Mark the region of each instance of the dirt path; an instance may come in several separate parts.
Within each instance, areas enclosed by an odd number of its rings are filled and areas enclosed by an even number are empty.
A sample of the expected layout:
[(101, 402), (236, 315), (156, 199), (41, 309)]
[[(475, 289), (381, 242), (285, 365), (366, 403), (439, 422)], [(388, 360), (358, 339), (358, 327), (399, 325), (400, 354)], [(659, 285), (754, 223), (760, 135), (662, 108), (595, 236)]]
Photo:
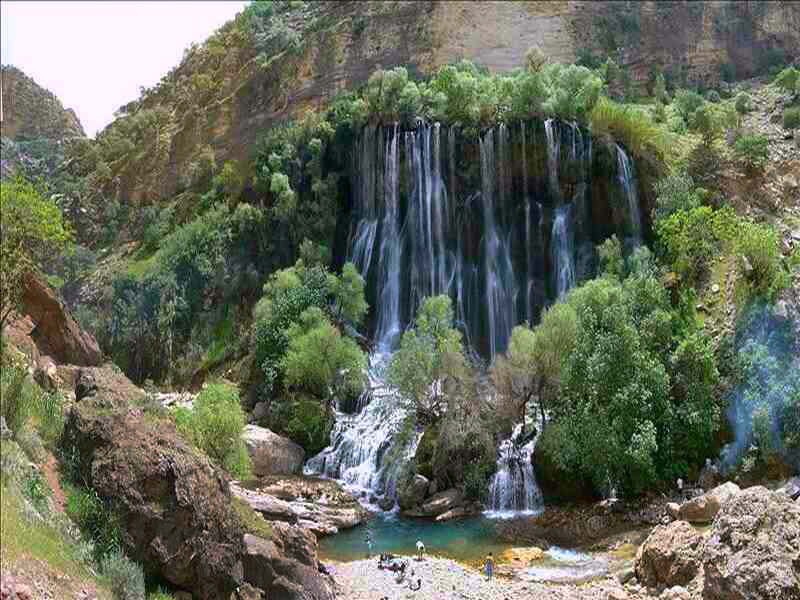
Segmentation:
[(54, 505), (57, 511), (63, 513), (66, 505), (66, 499), (63, 491), (60, 485), (59, 478), (58, 462), (52, 454), (48, 454), (48, 458), (42, 468), (44, 472), (48, 485), (52, 492), (53, 496)]

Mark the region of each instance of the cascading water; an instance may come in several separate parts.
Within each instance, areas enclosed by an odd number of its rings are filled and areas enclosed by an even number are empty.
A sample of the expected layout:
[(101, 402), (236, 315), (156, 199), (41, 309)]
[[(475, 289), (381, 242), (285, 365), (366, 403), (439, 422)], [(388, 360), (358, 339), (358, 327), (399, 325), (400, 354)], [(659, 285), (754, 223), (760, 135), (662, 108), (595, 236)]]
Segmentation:
[(420, 436), (411, 436), (410, 440), (404, 439), (400, 447), (395, 443), (406, 413), (397, 406), (396, 393), (385, 384), (383, 373), (388, 356), (384, 354), (376, 354), (371, 358), (368, 376), (369, 385), (366, 393), (372, 399), (354, 415), (337, 411), (335, 425), (331, 435), (331, 444), (320, 453), (307, 461), (303, 472), (340, 480), (350, 489), (359, 494), (364, 493), (393, 499), (395, 495), (395, 485), (405, 466), (415, 453)]
[[(599, 199), (593, 196), (592, 179), (593, 152), (591, 136), (577, 125), (549, 119), (543, 123), (537, 121), (498, 125), (472, 136), (457, 128), (419, 121), (410, 130), (397, 124), (364, 127), (354, 146), (353, 219), (347, 238), (348, 257), (366, 280), (372, 336), (376, 343), (376, 354), (371, 357), (370, 389), (355, 405), (355, 413), (338, 412), (330, 446), (307, 463), (306, 471), (343, 480), (347, 485), (391, 498), (401, 469), (416, 449), (417, 437), (396, 435), (406, 414), (382, 376), (382, 369), (425, 296), (448, 294), (453, 300), (456, 319), (470, 348), (490, 359), (505, 349), (513, 326), (525, 320), (533, 324), (543, 306), (562, 296), (581, 279), (591, 275), (594, 246), (613, 232), (593, 221)], [(498, 510), (537, 510), (541, 503), (529, 459), (532, 446), (508, 440), (501, 447), (497, 473), (492, 482), (492, 507)], [(625, 230), (641, 235), (635, 172), (622, 147), (611, 147), (618, 165), (616, 185), (623, 186), (630, 221)]]
[(572, 204), (564, 204), (556, 208), (551, 238), (551, 250), (555, 273), (556, 292), (558, 298), (562, 298), (575, 284), (575, 259), (573, 249), (572, 210)]
[(622, 147), (616, 143), (616, 147), (618, 170), (618, 179), (627, 201), (627, 207), (629, 232), (627, 238), (630, 244), (635, 247), (641, 245), (641, 220), (638, 196), (634, 169), (632, 163)]
[(511, 437), (503, 441), (498, 448), (498, 466), (497, 471), (493, 477), (489, 488), (488, 505), (491, 513), (501, 516), (505, 513), (533, 513), (540, 512), (543, 507), (542, 495), (535, 478), (531, 460), (535, 444), (535, 436), (527, 440), (522, 432), (522, 423), (515, 427)]

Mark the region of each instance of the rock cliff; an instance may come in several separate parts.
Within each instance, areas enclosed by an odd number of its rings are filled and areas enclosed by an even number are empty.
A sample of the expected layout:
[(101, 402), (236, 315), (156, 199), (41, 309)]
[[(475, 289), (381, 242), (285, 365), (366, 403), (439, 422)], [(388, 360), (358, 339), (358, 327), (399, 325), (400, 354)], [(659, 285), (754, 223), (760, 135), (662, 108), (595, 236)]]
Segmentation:
[(148, 204), (177, 193), (185, 184), (185, 174), (208, 157), (217, 164), (230, 159), (247, 162), (254, 143), (267, 127), (320, 106), (341, 91), (362, 85), (374, 70), (402, 65), (417, 77), (431, 73), (441, 65), (466, 58), (497, 72), (522, 66), (527, 49), (536, 46), (553, 61), (598, 61), (612, 55), (635, 84), (646, 85), (661, 71), (680, 85), (714, 85), (724, 75), (744, 78), (776, 58), (800, 55), (800, 5), (795, 2), (654, 2), (605, 1), (445, 2), (440, 0), (380, 2), (345, 1), (280, 3), (274, 12), (245, 11), (201, 45), (188, 50), (182, 63), (163, 78), (161, 83), (121, 109), (122, 118), (147, 114), (137, 126), (145, 129), (130, 149), (127, 160), (116, 160), (104, 193), (124, 202)]

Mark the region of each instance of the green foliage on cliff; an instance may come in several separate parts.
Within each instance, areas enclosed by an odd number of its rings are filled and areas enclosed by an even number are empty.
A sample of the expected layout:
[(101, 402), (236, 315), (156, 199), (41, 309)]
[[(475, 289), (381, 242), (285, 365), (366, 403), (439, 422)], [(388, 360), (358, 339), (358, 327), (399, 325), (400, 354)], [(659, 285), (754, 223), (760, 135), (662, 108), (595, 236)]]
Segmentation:
[(25, 285), (25, 278), (36, 271), (47, 257), (53, 254), (66, 251), (71, 238), (70, 232), (63, 220), (59, 209), (52, 200), (43, 198), (34, 186), (18, 176), (0, 184), (0, 332), (12, 311), (19, 308)]

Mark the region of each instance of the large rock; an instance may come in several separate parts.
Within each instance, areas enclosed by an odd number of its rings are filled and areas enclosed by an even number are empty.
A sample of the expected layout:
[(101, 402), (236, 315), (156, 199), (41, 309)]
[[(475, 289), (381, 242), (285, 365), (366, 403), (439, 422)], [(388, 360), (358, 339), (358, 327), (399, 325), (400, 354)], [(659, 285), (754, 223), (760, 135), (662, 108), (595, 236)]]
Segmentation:
[(430, 483), (428, 479), (422, 475), (417, 474), (404, 482), (398, 490), (397, 497), (397, 501), (400, 508), (405, 510), (410, 509), (420, 504), (427, 496)]
[(424, 516), (435, 517), (445, 513), (459, 506), (463, 498), (461, 492), (452, 488), (436, 494), (425, 501), (420, 507), (420, 511)]
[(34, 327), (30, 334), (40, 353), (51, 357), (58, 363), (82, 366), (97, 366), (102, 363), (103, 357), (97, 343), (91, 335), (82, 329), (52, 291), (35, 276), (31, 275), (26, 277), (23, 295), (23, 312), (34, 322)]
[(248, 534), (244, 536), (246, 551), (243, 561), (244, 580), (265, 592), (270, 600), (334, 600), (333, 582), (330, 578), (319, 573), (314, 556), (309, 552), (306, 556), (307, 560), (288, 560), (285, 556), (293, 553), (301, 557), (303, 547), (317, 544), (313, 535), (307, 532), (308, 538), (299, 537), (296, 530), (274, 526), (272, 540), (267, 540)]
[(742, 491), (723, 505), (714, 522), (703, 551), (704, 584), (703, 593), (704, 600), (800, 600), (800, 505), (791, 501), (784, 493), (770, 491), (758, 485)]
[(197, 597), (203, 600), (226, 598), (242, 583), (243, 530), (231, 504), (231, 498), (227, 483), (209, 461), (180, 439), (171, 423), (151, 420), (128, 410), (97, 411), (93, 403), (86, 400), (70, 409), (61, 443), (63, 450), (76, 457), (80, 477), (103, 497), (109, 498), (121, 524), (122, 544), (127, 554), (177, 587), (190, 590)]
[(305, 452), (302, 447), (288, 439), (274, 433), (268, 429), (254, 425), (247, 425), (242, 437), (251, 459), (253, 473), (257, 476), (263, 476), (281, 474), (295, 474), (301, 472), (305, 456)]
[(703, 537), (690, 525), (684, 521), (676, 521), (668, 525), (656, 527), (638, 549), (635, 564), (635, 572), (638, 579), (642, 584), (649, 587), (685, 585), (694, 579), (700, 568), (702, 556)]
[(286, 494), (287, 489), (274, 484), (254, 490), (248, 490), (235, 483), (230, 486), (233, 495), (243, 500), (252, 508), (261, 514), (267, 521), (281, 521), (296, 524), (305, 529), (309, 530), (318, 536), (330, 535), (359, 525), (369, 518), (370, 514), (353, 496), (344, 490), (335, 482), (324, 482), (339, 488), (340, 491), (310, 499), (300, 496), (291, 497), (285, 496), (288, 501), (275, 497), (266, 491), (277, 488)]
[(781, 489), (784, 493), (792, 499), (796, 500), (800, 499), (800, 477), (794, 477), (785, 484)]
[(712, 521), (722, 506), (734, 496), (740, 492), (739, 486), (732, 482), (728, 482), (702, 495), (687, 501), (681, 507), (678, 514), (679, 519), (695, 523), (707, 523)]

